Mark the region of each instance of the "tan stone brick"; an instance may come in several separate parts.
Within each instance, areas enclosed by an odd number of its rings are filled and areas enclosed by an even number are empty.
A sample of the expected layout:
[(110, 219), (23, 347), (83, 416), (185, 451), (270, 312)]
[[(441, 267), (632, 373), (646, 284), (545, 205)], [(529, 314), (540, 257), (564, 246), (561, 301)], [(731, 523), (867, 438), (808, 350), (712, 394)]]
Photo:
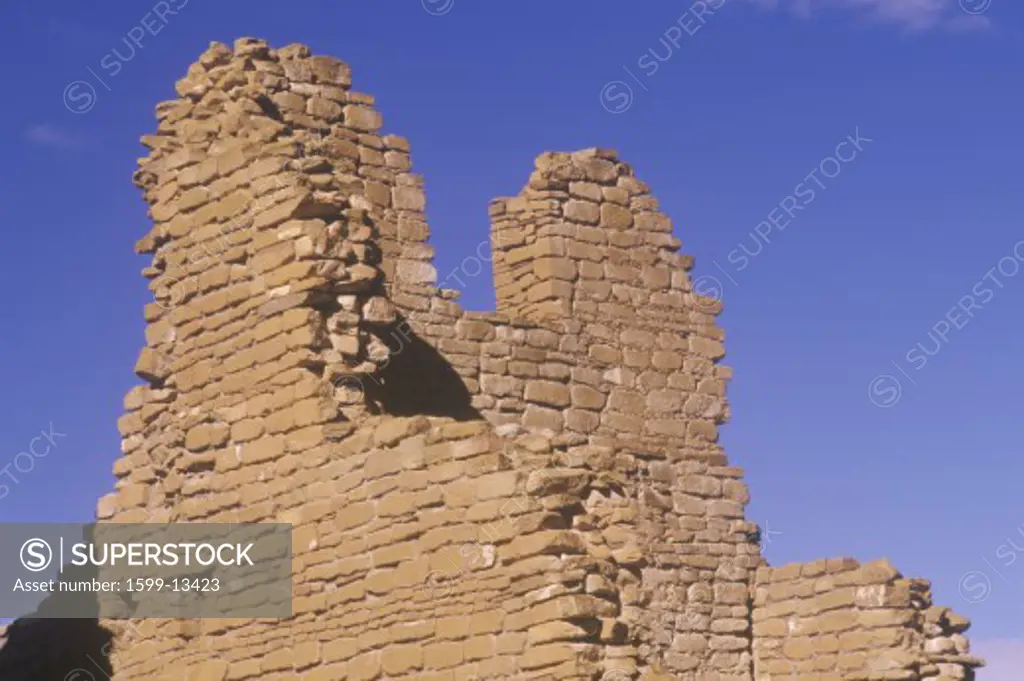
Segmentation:
[(502, 631), (502, 627), (504, 620), (504, 613), (500, 610), (492, 610), (487, 612), (476, 613), (470, 616), (469, 625), (469, 635), (475, 635), (489, 633), (498, 633)]
[(345, 667), (347, 675), (347, 679), (354, 681), (369, 681), (378, 677), (382, 670), (382, 653), (376, 651), (372, 651), (360, 655), (350, 660)]
[(554, 644), (541, 645), (529, 647), (520, 662), (521, 667), (527, 670), (536, 669), (574, 660), (577, 658), (577, 652), (571, 645), (562, 643), (552, 643)]
[(485, 500), (511, 496), (516, 492), (519, 481), (519, 473), (515, 471), (503, 471), (482, 476), (476, 480), (478, 499)]
[(193, 673), (191, 677), (197, 681), (223, 681), (226, 679), (229, 666), (227, 661), (220, 659), (213, 659), (202, 663)]
[(630, 228), (633, 224), (633, 215), (629, 210), (621, 206), (605, 202), (601, 206), (600, 224), (602, 228), (614, 230), (625, 230)]
[(597, 413), (576, 409), (568, 409), (565, 414), (565, 424), (568, 429), (586, 433), (593, 433), (600, 427), (601, 418)]
[(553, 298), (568, 300), (572, 298), (574, 292), (572, 285), (564, 281), (551, 279), (541, 281), (529, 287), (527, 294), (527, 300), (531, 302), (535, 302)]
[(564, 215), (568, 220), (585, 224), (592, 224), (596, 225), (600, 220), (600, 209), (598, 204), (590, 201), (570, 200), (564, 205)]
[(531, 404), (525, 409), (522, 420), (524, 427), (531, 428), (536, 428), (549, 430), (558, 433), (564, 428), (564, 421), (563, 416), (560, 411)]
[(352, 129), (371, 132), (380, 129), (382, 125), (382, 120), (379, 113), (370, 108), (359, 106), (350, 105), (344, 107), (344, 124)]
[(291, 647), (283, 649), (273, 650), (261, 659), (260, 669), (262, 675), (270, 672), (293, 668), (293, 649)]
[(564, 384), (547, 381), (531, 381), (526, 384), (525, 399), (528, 401), (555, 407), (563, 407), (568, 406), (571, 402), (570, 388)]
[(150, 497), (150, 487), (143, 485), (129, 485), (118, 490), (116, 499), (118, 508), (121, 509), (144, 506), (147, 504)]
[(244, 442), (255, 439), (261, 436), (265, 429), (261, 419), (247, 419), (233, 424), (231, 430), (231, 439), (237, 442)]
[(611, 161), (594, 156), (588, 157), (578, 157), (574, 158), (574, 162), (582, 171), (587, 180), (603, 184), (614, 182), (617, 176), (617, 170), (615, 164)]
[(343, 107), (333, 101), (319, 97), (312, 97), (306, 101), (306, 113), (317, 117), (324, 118), (330, 121), (341, 119), (343, 112)]
[(581, 225), (576, 228), (575, 233), (577, 239), (581, 242), (599, 247), (608, 243), (609, 236), (607, 230), (597, 227), (590, 227)]
[(349, 504), (339, 509), (334, 521), (334, 526), (339, 530), (347, 530), (365, 524), (375, 517), (375, 511), (374, 504), (366, 502), (359, 502), (361, 503)]
[(480, 660), (491, 658), (495, 655), (496, 645), (495, 637), (490, 635), (485, 635), (468, 638), (463, 644), (463, 650), (464, 656), (467, 661)]
[(393, 645), (386, 648), (381, 652), (381, 669), (386, 675), (397, 675), (407, 673), (412, 670), (422, 668), (424, 655), (422, 646), (415, 644)]
[(228, 681), (234, 681), (238, 679), (255, 676), (259, 674), (259, 659), (248, 659), (231, 662), (227, 673), (225, 677)]
[(603, 408), (607, 400), (606, 395), (602, 392), (589, 386), (583, 385), (573, 385), (570, 390), (571, 394), (571, 401), (574, 406), (585, 409), (590, 409), (599, 410)]
[(482, 321), (461, 319), (456, 325), (456, 329), (460, 336), (473, 340), (489, 341), (494, 339), (495, 335), (495, 328), (492, 324)]
[(299, 95), (289, 92), (279, 92), (271, 96), (271, 99), (279, 109), (294, 111), (305, 111), (305, 99)]
[(263, 437), (247, 443), (242, 446), (241, 456), (244, 461), (256, 463), (266, 461), (277, 458), (283, 455), (285, 450), (283, 437)]
[(533, 271), (535, 276), (540, 279), (546, 279), (553, 278), (573, 282), (577, 276), (577, 271), (575, 263), (571, 260), (567, 258), (543, 257), (533, 261)]
[(427, 669), (444, 669), (456, 666), (462, 663), (464, 659), (462, 642), (441, 642), (426, 645), (424, 648), (424, 667)]
[(167, 374), (167, 362), (164, 356), (151, 348), (145, 348), (140, 352), (138, 360), (135, 366), (135, 373), (141, 378), (153, 382), (158, 382), (163, 380)]
[(422, 418), (391, 419), (384, 422), (374, 431), (374, 440), (376, 444), (384, 446), (391, 446), (403, 439), (429, 428), (429, 422)]

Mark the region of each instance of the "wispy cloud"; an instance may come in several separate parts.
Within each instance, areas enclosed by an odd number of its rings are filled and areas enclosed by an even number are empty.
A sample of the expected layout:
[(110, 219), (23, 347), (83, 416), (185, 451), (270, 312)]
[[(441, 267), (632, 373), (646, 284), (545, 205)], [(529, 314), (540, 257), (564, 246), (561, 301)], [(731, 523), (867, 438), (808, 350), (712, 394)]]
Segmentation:
[(985, 659), (987, 663), (984, 669), (977, 674), (986, 681), (1019, 681), (1021, 677), (1021, 671), (1024, 667), (1024, 640), (1012, 640), (1008, 639), (972, 643), (972, 654), (976, 655)]
[(898, 26), (914, 31), (923, 31), (933, 29), (958, 30), (973, 30), (989, 28), (990, 20), (980, 14), (989, 6), (986, 0), (748, 0), (765, 8), (783, 8), (807, 19), (817, 13), (830, 10), (843, 11), (872, 22)]
[(47, 124), (38, 124), (27, 129), (24, 134), (24, 139), (33, 144), (63, 150), (77, 150), (83, 147), (83, 141), (78, 137)]

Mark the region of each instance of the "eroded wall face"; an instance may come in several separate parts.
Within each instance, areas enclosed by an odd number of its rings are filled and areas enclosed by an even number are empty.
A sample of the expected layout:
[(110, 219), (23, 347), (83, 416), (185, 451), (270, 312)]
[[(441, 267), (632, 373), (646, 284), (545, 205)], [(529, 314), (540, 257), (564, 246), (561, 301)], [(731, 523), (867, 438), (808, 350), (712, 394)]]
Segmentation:
[[(422, 213), (422, 195), (409, 175), (404, 143), (374, 134), (379, 119), (366, 96), (349, 92), (347, 66), (295, 47), (275, 52), (262, 43), (244, 41), (232, 51), (214, 46), (178, 85), (182, 100), (161, 107), (161, 133), (147, 141), (155, 150), (136, 176), (153, 208), (154, 228), (139, 248), (155, 255), (149, 274), (157, 301), (147, 309), (147, 342), (136, 370), (150, 384), (132, 391), (120, 426), (125, 439), (116, 492), (101, 502), (100, 518), (115, 521), (290, 522), (294, 528), (294, 618), (281, 622), (211, 620), (145, 623), (117, 659), (116, 678), (291, 678), (298, 672), (311, 679), (400, 677), (433, 678), (592, 678), (608, 669), (637, 670), (636, 653), (626, 642), (619, 592), (629, 577), (609, 556), (590, 552), (587, 527), (574, 524), (586, 498), (609, 489), (568, 445), (530, 440), (526, 431), (501, 438), (460, 397), (469, 394), (443, 356), (401, 324), (401, 305), (424, 299), (432, 272), (427, 251), (404, 232)], [(403, 380), (428, 385), (433, 408), (410, 398)], [(450, 397), (436, 390), (446, 380)], [(543, 471), (558, 468), (550, 482)]]
[[(607, 486), (591, 469), (572, 466), (565, 451), (553, 450), (546, 440), (530, 437), (500, 438), (483, 422), (458, 422), (448, 419), (371, 417), (340, 444), (297, 462), (278, 492), (263, 490), (276, 520), (294, 524), (294, 616), (286, 620), (203, 620), (145, 623), (117, 662), (115, 679), (149, 679), (308, 679), (597, 678), (610, 669), (635, 670), (635, 659), (613, 654), (625, 650), (626, 627), (619, 621), (618, 568), (610, 559), (590, 554), (584, 534), (573, 522), (581, 513), (580, 499)], [(243, 469), (283, 474), (282, 468), (243, 462)], [(220, 522), (237, 517), (230, 508), (203, 519)]]
[(851, 559), (834, 559), (757, 570), (753, 615), (754, 629), (753, 645), (755, 681), (771, 681), (777, 679), (848, 681), (874, 679), (970, 679), (980, 661), (969, 655), (969, 644), (963, 633), (969, 627), (967, 620), (932, 602), (928, 581), (904, 579), (886, 560), (862, 565)]
[[(756, 526), (743, 517), (749, 491), (718, 445), (718, 427), (727, 419), (723, 335), (713, 322), (721, 305), (693, 293), (689, 260), (647, 186), (610, 150), (542, 154), (520, 195), (491, 202), (491, 240), (476, 251), (492, 256), (499, 309), (494, 313), (464, 313), (454, 291), (436, 288), (422, 179), (412, 173), (408, 142), (383, 134), (372, 97), (352, 91), (349, 66), (296, 45), (274, 50), (261, 41), (242, 39), (232, 49), (215, 43), (176, 85), (180, 99), (158, 105), (159, 126), (135, 179), (151, 208), (153, 228), (137, 248), (152, 255), (146, 341), (135, 371), (145, 382), (126, 397), (115, 491), (99, 502), (98, 519), (119, 522), (285, 522), (294, 525), (294, 615), (288, 620), (147, 620), (101, 623), (115, 639), (109, 670), (114, 679), (570, 679), (719, 681), (971, 678), (962, 619), (929, 604), (921, 584), (882, 568), (843, 561), (768, 569), (759, 553)], [(30, 663), (55, 650), (54, 635), (32, 633), (0, 653), (0, 678), (40, 678)]]
[[(620, 595), (623, 616), (634, 639), (644, 646), (642, 658), (685, 675), (713, 669), (745, 678), (749, 675), (749, 579), (760, 560), (757, 543), (749, 538), (755, 528), (742, 517), (748, 495), (739, 469), (730, 467), (714, 441), (716, 413), (679, 418), (679, 431), (668, 434), (650, 430), (651, 424), (669, 423), (669, 412), (699, 394), (674, 395), (675, 406), (667, 409), (658, 398), (672, 391), (659, 391), (653, 400), (646, 395), (644, 380), (671, 380), (682, 373), (673, 369), (660, 374), (652, 367), (624, 370), (618, 361), (624, 351), (639, 357), (660, 354), (678, 356), (680, 365), (689, 354), (687, 347), (658, 350), (658, 334), (626, 330), (626, 338), (639, 337), (645, 345), (620, 346), (620, 331), (611, 325), (597, 336), (571, 323), (520, 328), (452, 318), (440, 327), (467, 335), (437, 345), (459, 369), (482, 415), (511, 433), (520, 428), (552, 435), (553, 442), (567, 446), (588, 465), (604, 473), (614, 485), (585, 499), (587, 535), (597, 555), (609, 555), (636, 581)], [(679, 342), (669, 334), (664, 334), (666, 349)], [(601, 354), (621, 346), (616, 355)]]
[(493, 423), (547, 432), (556, 442), (587, 447), (588, 456), (620, 482), (612, 494), (589, 498), (587, 508), (601, 534), (598, 551), (608, 551), (636, 576), (636, 585), (623, 592), (622, 611), (641, 656), (641, 667), (693, 678), (716, 673), (727, 679), (749, 679), (749, 589), (753, 571), (761, 564), (758, 545), (750, 539), (756, 528), (743, 518), (748, 495), (740, 470), (730, 467), (718, 443), (717, 426), (729, 416), (724, 397), (729, 370), (717, 364), (724, 355), (721, 331), (713, 324), (719, 303), (694, 295), (689, 275), (690, 259), (677, 253), (679, 245), (648, 187), (611, 151), (589, 150), (572, 154), (543, 154), (520, 196), (493, 201), (491, 211), (498, 315), (463, 314), (454, 303), (438, 301), (429, 312), (411, 312), (409, 322), (434, 344), (459, 373), (478, 412)]

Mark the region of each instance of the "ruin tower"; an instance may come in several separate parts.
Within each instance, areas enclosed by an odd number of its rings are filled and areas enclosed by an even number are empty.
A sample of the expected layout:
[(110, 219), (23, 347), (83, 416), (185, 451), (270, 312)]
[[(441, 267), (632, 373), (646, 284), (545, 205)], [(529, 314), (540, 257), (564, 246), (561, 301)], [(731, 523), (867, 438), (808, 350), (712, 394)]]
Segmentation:
[[(408, 141), (385, 134), (372, 97), (352, 90), (349, 66), (297, 44), (275, 50), (260, 40), (240, 39), (232, 48), (214, 43), (176, 86), (178, 98), (157, 106), (158, 126), (134, 179), (150, 207), (153, 228), (139, 243), (154, 299), (146, 308), (146, 343), (135, 370), (143, 382), (126, 397), (115, 489), (97, 505), (100, 522), (283, 522), (293, 524), (293, 616), (285, 620), (169, 620), (103, 621), (116, 643), (111, 678), (222, 681), (286, 679), (567, 679), (719, 681), (969, 679), (980, 662), (968, 655), (965, 620), (932, 604), (926, 581), (905, 578), (887, 563), (835, 559), (771, 569), (761, 557), (755, 525), (744, 518), (748, 489), (718, 443), (718, 428), (728, 417), (723, 334), (714, 322), (721, 304), (693, 292), (688, 259), (648, 186), (611, 150), (540, 154), (520, 194), (490, 203), (491, 235), (481, 234), (480, 258), (493, 258), (497, 312), (465, 313), (454, 291), (437, 287), (422, 178), (413, 174)], [(0, 650), (0, 678), (37, 678), (41, 657), (54, 673), (54, 635), (42, 631)]]

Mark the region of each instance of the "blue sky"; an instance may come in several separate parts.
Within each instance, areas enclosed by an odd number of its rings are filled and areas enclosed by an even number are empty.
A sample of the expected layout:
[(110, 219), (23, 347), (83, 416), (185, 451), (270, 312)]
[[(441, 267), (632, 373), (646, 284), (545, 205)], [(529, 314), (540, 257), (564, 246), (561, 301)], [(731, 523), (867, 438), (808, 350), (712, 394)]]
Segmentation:
[[(696, 266), (700, 286), (723, 297), (733, 418), (722, 437), (733, 463), (745, 467), (754, 498), (748, 514), (768, 530), (767, 556), (775, 564), (824, 556), (890, 557), (905, 574), (933, 578), (937, 600), (974, 619), (973, 639), (1003, 661), (1024, 649), (1024, 557), (1008, 540), (1024, 548), (1020, 399), (1024, 290), (1024, 203), (1020, 169), (1024, 8), (1007, 0), (708, 0), (702, 17), (686, 2), (483, 2), (428, 0), (397, 3), (313, 2), (277, 3), (187, 0), (151, 4), (111, 0), (97, 7), (81, 2), (22, 3), (4, 8), (0, 34), (9, 50), (0, 194), (5, 243), (0, 252), (0, 380), (0, 485), (0, 522), (89, 520), (97, 498), (110, 489), (119, 442), (115, 426), (143, 337), (142, 308), (148, 296), (132, 244), (147, 231), (145, 206), (129, 179), (143, 150), (136, 140), (156, 127), (152, 110), (210, 41), (257, 35), (279, 45), (300, 41), (352, 64), (355, 89), (376, 95), (388, 131), (411, 139), (415, 169), (425, 175), (440, 280), (447, 278), (487, 235), (487, 200), (519, 191), (541, 150), (614, 147), (653, 188)], [(474, 279), (462, 274), (467, 308), (487, 309), (494, 295), (487, 269)], [(53, 428), (46, 456), (21, 456), (40, 432)], [(1001, 679), (995, 667), (980, 679)]]

